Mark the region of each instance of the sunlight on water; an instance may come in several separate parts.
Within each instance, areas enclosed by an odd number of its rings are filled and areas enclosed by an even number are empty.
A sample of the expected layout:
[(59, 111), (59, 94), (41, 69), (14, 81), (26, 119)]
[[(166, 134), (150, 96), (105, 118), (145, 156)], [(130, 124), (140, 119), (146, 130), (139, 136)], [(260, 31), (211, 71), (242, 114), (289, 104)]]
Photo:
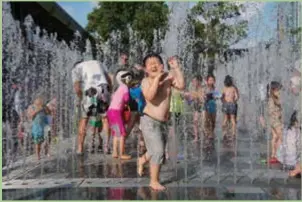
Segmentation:
[[(22, 99), (25, 107), (31, 104), (36, 96), (43, 95), (47, 101), (57, 98), (57, 110), (54, 118), (56, 143), (52, 144), (53, 159), (49, 161), (42, 161), (37, 175), (26, 174), (22, 175), (21, 179), (52, 178), (57, 178), (67, 171), (66, 162), (70, 163), (72, 172), (68, 178), (77, 178), (84, 166), (74, 158), (76, 139), (78, 114), (76, 113), (75, 98), (71, 77), (71, 71), (75, 63), (81, 60), (93, 60), (91, 41), (86, 40), (85, 52), (81, 53), (80, 48), (81, 36), (79, 32), (74, 33), (74, 40), (68, 44), (64, 41), (58, 41), (56, 33), (49, 33), (45, 30), (35, 25), (35, 19), (28, 15), (23, 22), (13, 20), (9, 3), (3, 3), (2, 39), (3, 49), (3, 111), (5, 119), (2, 124), (3, 148), (3, 168), (5, 172), (5, 178), (10, 179), (11, 170), (17, 166), (21, 166), (23, 170), (35, 166), (34, 149), (31, 141), (30, 124), (25, 127), (25, 141), (24, 148), (16, 148), (17, 138), (17, 126), (13, 112), (9, 109), (14, 95), (11, 87), (14, 83), (22, 86)], [(169, 138), (169, 152), (171, 153), (172, 169), (176, 177), (184, 178), (184, 182), (188, 182), (192, 176), (198, 177), (199, 182), (203, 184), (211, 177), (215, 176), (215, 181), (218, 185), (230, 175), (235, 184), (248, 172), (252, 172), (259, 163), (261, 152), (256, 150), (259, 133), (259, 108), (264, 101), (263, 94), (266, 95), (266, 85), (273, 80), (280, 81), (285, 88), (282, 92), (283, 122), (287, 125), (293, 110), (299, 108), (297, 98), (289, 92), (289, 80), (296, 62), (299, 58), (299, 52), (293, 50), (289, 42), (284, 41), (283, 43), (273, 42), (268, 46), (261, 43), (251, 48), (241, 56), (234, 56), (227, 58), (216, 58), (214, 62), (216, 79), (216, 87), (220, 92), (224, 86), (223, 82), (226, 75), (232, 75), (240, 92), (238, 116), (238, 131), (239, 139), (247, 139), (244, 144), (236, 139), (235, 150), (235, 156), (230, 158), (233, 162), (232, 166), (226, 165), (223, 161), (222, 134), (221, 127), (222, 121), (221, 102), (217, 101), (217, 114), (215, 142), (216, 156), (210, 163), (203, 161), (207, 154), (203, 150), (200, 145), (195, 147), (192, 143), (193, 137), (193, 122), (192, 107), (184, 101), (185, 111), (178, 126), (173, 119), (174, 135)], [(171, 10), (169, 21), (169, 30), (163, 40), (158, 39), (158, 33), (154, 32), (154, 38), (153, 51), (160, 52), (166, 61), (169, 56), (177, 55), (181, 57), (187, 85), (195, 74), (192, 64), (197, 64), (199, 68), (199, 73), (206, 77), (206, 69), (208, 65), (208, 54), (202, 54), (193, 61), (192, 44), (195, 40), (193, 36), (188, 34), (192, 28), (185, 19), (188, 13), (189, 3), (176, 2), (168, 4)], [(108, 72), (114, 72), (120, 55), (121, 33), (117, 31), (112, 33), (110, 39), (104, 43), (96, 43), (97, 51), (96, 59), (100, 60)], [(146, 42), (135, 39), (137, 34), (129, 27), (130, 50), (129, 54), (131, 63), (139, 63), (148, 52)], [(93, 171), (85, 169), (86, 175), (91, 178)], [(184, 170), (178, 170), (177, 165), (181, 160)], [(267, 141), (265, 146), (269, 147), (269, 135), (266, 131)], [(249, 163), (248, 168), (241, 169), (243, 163)], [(202, 135), (200, 142), (201, 146), (206, 141)], [(22, 35), (22, 25), (25, 30), (25, 35)], [(249, 151), (241, 154), (242, 149)], [(48, 173), (49, 166), (52, 174)], [(200, 119), (199, 126), (203, 124)], [(243, 162), (242, 157), (246, 158)]]

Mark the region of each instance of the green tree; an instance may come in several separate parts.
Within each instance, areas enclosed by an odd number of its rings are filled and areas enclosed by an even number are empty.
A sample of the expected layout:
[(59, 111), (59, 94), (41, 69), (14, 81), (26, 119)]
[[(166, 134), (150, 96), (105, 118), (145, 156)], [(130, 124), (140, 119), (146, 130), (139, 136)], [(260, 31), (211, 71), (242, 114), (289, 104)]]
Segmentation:
[(152, 46), (154, 30), (161, 30), (162, 35), (158, 37), (164, 37), (165, 32), (168, 27), (168, 18), (169, 10), (167, 5), (163, 2), (99, 2), (99, 6), (92, 11), (88, 16), (88, 24), (86, 28), (89, 32), (95, 32), (99, 34), (105, 42), (110, 37), (110, 33), (118, 30), (121, 32), (122, 42), (122, 46), (126, 48), (129, 43), (129, 39), (128, 24), (132, 27), (133, 31), (137, 32), (138, 41), (142, 39), (146, 41), (148, 48)]
[[(201, 53), (206, 53), (209, 58), (213, 60), (215, 55), (222, 56), (225, 51), (232, 45), (237, 43), (243, 39), (247, 36), (247, 21), (243, 20), (239, 20), (241, 5), (237, 5), (231, 2), (198, 2), (191, 10), (191, 12), (188, 18), (189, 22), (193, 25), (194, 31), (195, 40), (193, 47), (195, 57), (196, 56)], [(209, 72), (213, 71), (213, 67), (210, 67)]]
[(296, 38), (295, 43), (293, 49), (294, 47), (294, 50), (301, 52), (301, 47), (302, 31), (302, 27), (296, 27), (298, 28), (291, 29), (290, 32), (291, 36)]

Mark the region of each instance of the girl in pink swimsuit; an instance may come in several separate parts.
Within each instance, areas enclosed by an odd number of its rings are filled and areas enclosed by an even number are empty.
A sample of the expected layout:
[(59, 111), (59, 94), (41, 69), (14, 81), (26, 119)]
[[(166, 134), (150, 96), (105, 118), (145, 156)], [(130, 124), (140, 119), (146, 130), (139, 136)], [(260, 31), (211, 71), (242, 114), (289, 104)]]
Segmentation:
[[(125, 150), (125, 136), (126, 138), (125, 120), (123, 120), (123, 114), (125, 105), (129, 102), (130, 95), (128, 85), (129, 87), (132, 79), (132, 75), (130, 71), (119, 70), (116, 75), (116, 81), (119, 85), (116, 91), (113, 93), (110, 105), (107, 112), (108, 121), (110, 126), (111, 132), (112, 137), (113, 135), (113, 151), (112, 155), (114, 159), (120, 157), (120, 159), (127, 160), (131, 159), (131, 156), (129, 155), (124, 154)], [(118, 142), (119, 144), (119, 156), (118, 153)]]

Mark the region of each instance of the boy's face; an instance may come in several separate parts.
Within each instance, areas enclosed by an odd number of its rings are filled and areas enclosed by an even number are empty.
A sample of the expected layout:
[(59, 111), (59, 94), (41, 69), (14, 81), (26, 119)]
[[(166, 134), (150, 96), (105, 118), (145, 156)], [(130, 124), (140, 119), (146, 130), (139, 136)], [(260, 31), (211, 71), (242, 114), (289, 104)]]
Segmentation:
[(146, 74), (147, 73), (149, 77), (153, 78), (157, 76), (161, 73), (163, 72), (164, 68), (163, 64), (161, 64), (158, 58), (154, 57), (149, 57), (151, 58), (148, 58), (145, 65), (146, 67), (145, 66), (146, 70)]
[(213, 86), (215, 83), (215, 79), (213, 77), (209, 77), (207, 81), (207, 84)]

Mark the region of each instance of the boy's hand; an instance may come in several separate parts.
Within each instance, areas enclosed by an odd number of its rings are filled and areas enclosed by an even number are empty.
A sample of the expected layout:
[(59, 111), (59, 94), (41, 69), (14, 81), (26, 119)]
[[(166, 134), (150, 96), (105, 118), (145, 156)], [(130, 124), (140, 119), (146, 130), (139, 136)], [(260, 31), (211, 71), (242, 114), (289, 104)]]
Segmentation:
[(155, 79), (159, 81), (163, 79), (164, 77), (168, 75), (168, 73), (163, 71), (164, 72), (161, 72), (158, 76), (157, 75)]
[(159, 86), (163, 84), (163, 83), (167, 81), (171, 81), (173, 83), (175, 81), (173, 76), (165, 72), (165, 76), (162, 76), (160, 82), (159, 81)]
[(164, 79), (167, 77), (168, 73), (166, 72), (162, 72), (156, 77), (155, 78), (156, 82), (158, 82), (160, 86), (161, 84), (162, 86), (163, 82), (167, 79)]
[(171, 69), (175, 69), (180, 68), (180, 66), (178, 60), (176, 56), (171, 57), (169, 58), (168, 63), (171, 68)]

